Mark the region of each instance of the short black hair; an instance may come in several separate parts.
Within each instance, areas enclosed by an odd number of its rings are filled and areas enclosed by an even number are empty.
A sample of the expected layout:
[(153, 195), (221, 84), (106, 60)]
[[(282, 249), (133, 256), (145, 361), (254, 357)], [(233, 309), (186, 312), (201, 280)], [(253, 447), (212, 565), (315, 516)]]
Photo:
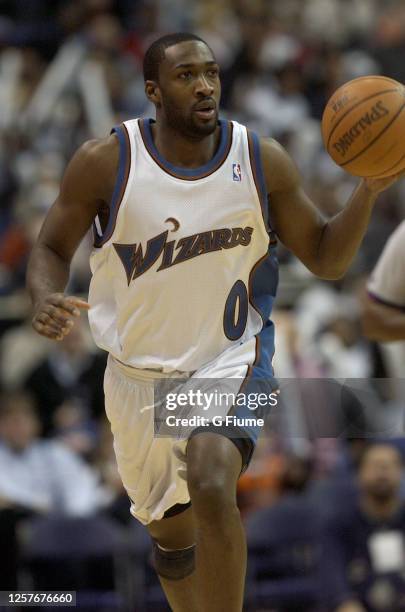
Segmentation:
[(209, 49), (209, 45), (197, 35), (190, 33), (181, 32), (166, 35), (159, 38), (151, 44), (145, 53), (143, 63), (143, 69), (144, 81), (151, 80), (158, 81), (159, 71), (159, 67), (161, 63), (165, 58), (165, 53), (166, 49), (181, 42), (196, 41), (204, 43)]

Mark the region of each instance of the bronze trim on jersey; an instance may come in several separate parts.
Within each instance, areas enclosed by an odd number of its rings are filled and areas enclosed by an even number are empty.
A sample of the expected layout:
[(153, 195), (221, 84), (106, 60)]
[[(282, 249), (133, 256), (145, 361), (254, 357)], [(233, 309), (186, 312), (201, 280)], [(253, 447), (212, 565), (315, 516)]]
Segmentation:
[[(249, 379), (253, 373), (253, 368), (257, 365), (260, 355), (260, 344), (259, 333), (254, 336), (255, 340), (255, 355), (253, 363), (247, 365), (247, 370), (244, 378), (240, 386), (238, 393), (241, 393), (246, 385)], [(233, 414), (235, 406), (233, 404), (228, 414)]]
[(259, 335), (258, 333), (255, 337), (256, 338), (255, 349), (255, 359), (252, 365), (252, 367), (256, 365), (257, 365), (259, 359), (261, 348), (261, 347)]
[[(257, 267), (269, 256), (269, 252), (267, 250), (266, 254), (261, 257), (254, 265), (251, 270), (249, 274), (248, 284), (248, 288), (249, 302), (254, 309), (259, 315), (264, 325), (266, 324), (266, 321), (261, 313), (258, 309), (253, 302), (253, 289), (252, 285), (253, 279), (253, 275)], [(269, 242), (270, 245), (270, 239)]]
[(134, 259), (132, 256), (131, 261), (131, 267), (127, 270), (119, 254), (119, 249), (118, 251), (117, 247), (124, 246), (136, 250), (138, 243), (128, 244), (122, 245), (118, 243), (112, 243), (112, 247), (113, 246), (117, 256), (119, 257), (120, 261), (124, 268), (125, 273), (127, 277), (127, 281), (128, 287), (129, 287), (135, 267)]
[(204, 172), (196, 176), (188, 177), (178, 174), (170, 169), (160, 161), (148, 144), (146, 134), (145, 123), (150, 120), (146, 119), (140, 119), (138, 122), (140, 133), (146, 150), (155, 163), (167, 174), (173, 177), (186, 181), (196, 181), (207, 177), (211, 175), (219, 169), (224, 164), (228, 157), (233, 141), (233, 125), (231, 121), (227, 121), (227, 133), (226, 137), (227, 143), (223, 156), (218, 161), (214, 167), (207, 172)]
[[(93, 246), (96, 248), (100, 248), (110, 239), (114, 232), (116, 225), (117, 217), (128, 182), (131, 164), (131, 149), (129, 135), (126, 127), (123, 122), (118, 127), (123, 128), (122, 131), (124, 135), (126, 144), (125, 166), (124, 175), (116, 201), (114, 203), (114, 193), (118, 186), (119, 180), (119, 170), (118, 170), (115, 184), (112, 198), (110, 202), (110, 212), (105, 232), (100, 237), (96, 231), (95, 233), (93, 222), (94, 242)], [(120, 147), (119, 162), (119, 167), (122, 162), (121, 158), (122, 154)]]

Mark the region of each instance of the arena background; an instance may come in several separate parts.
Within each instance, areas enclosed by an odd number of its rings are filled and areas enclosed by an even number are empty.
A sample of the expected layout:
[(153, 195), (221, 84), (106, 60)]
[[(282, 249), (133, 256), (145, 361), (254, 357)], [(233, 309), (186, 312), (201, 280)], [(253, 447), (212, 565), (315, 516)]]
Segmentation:
[[(154, 114), (143, 93), (142, 54), (149, 44), (162, 33), (191, 30), (207, 40), (222, 66), (222, 115), (279, 140), (293, 156), (303, 176), (307, 190), (327, 216), (339, 211), (357, 182), (333, 163), (322, 147), (319, 122), (328, 97), (344, 82), (365, 74), (384, 74), (405, 83), (405, 6), (402, 0), (79, 0), (0, 0), (0, 348), (1, 360), (0, 451), (11, 438), (24, 457), (17, 472), (10, 472), (7, 453), (0, 453), (0, 589), (77, 590), (82, 609), (117, 610), (167, 610), (150, 564), (148, 538), (128, 513), (129, 505), (117, 474), (108, 425), (103, 410), (102, 380), (105, 357), (92, 345), (85, 316), (65, 342), (52, 344), (31, 330), (31, 308), (24, 286), (27, 258), (47, 210), (55, 199), (65, 164), (82, 141), (107, 135), (113, 125), (132, 117)], [(319, 524), (356, 492), (356, 459), (367, 438), (382, 434), (402, 449), (403, 376), (405, 371), (403, 345), (381, 346), (366, 341), (361, 332), (361, 297), (364, 284), (389, 236), (405, 216), (405, 180), (381, 196), (359, 253), (344, 281), (332, 282), (317, 281), (284, 247), (279, 246), (280, 288), (274, 315), (277, 335), (274, 367), (282, 379), (308, 378), (314, 384), (293, 386), (284, 410), (262, 437), (248, 473), (240, 481), (239, 500), (248, 531), (250, 556), (245, 610), (309, 611), (334, 610), (327, 579), (320, 578), (323, 537)], [(360, 381), (364, 401), (335, 406), (334, 429), (331, 434), (328, 391), (319, 392), (318, 378)], [(377, 575), (368, 610), (396, 610), (405, 597), (405, 583), (389, 583)], [(87, 297), (91, 240), (88, 236), (74, 259), (68, 293)]]

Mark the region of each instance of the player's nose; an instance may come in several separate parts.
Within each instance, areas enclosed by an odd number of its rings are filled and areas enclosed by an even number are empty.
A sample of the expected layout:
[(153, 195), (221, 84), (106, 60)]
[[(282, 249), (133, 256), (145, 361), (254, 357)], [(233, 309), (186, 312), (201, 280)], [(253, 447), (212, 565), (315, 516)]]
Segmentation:
[(214, 92), (214, 88), (213, 87), (208, 81), (204, 75), (201, 75), (199, 79), (197, 80), (195, 89), (195, 93), (197, 97), (208, 97), (212, 96)]

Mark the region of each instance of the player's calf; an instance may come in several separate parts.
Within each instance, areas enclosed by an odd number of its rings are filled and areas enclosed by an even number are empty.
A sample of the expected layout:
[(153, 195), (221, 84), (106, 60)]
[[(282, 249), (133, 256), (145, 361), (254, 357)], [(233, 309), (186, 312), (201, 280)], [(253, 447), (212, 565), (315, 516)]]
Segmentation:
[(192, 511), (190, 507), (185, 510), (162, 520), (152, 522), (147, 527), (153, 541), (153, 563), (170, 606), (174, 612), (202, 612), (198, 606), (195, 582), (195, 535)]
[(246, 542), (236, 501), (236, 485), (242, 466), (241, 454), (236, 446), (226, 437), (211, 433), (202, 433), (190, 438), (187, 449), (187, 472), (188, 486), (191, 499), (196, 528), (196, 582), (200, 608), (212, 612), (238, 612), (242, 610), (246, 564)]

